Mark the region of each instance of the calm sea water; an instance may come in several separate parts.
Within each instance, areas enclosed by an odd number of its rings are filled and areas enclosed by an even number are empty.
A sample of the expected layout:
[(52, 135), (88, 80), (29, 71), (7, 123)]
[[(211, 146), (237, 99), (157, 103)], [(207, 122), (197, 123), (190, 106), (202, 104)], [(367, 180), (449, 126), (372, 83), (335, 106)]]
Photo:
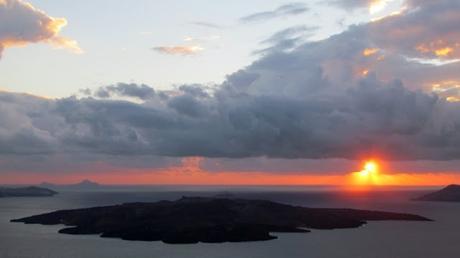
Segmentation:
[[(409, 201), (412, 197), (422, 194), (424, 191), (404, 190), (383, 191), (369, 193), (349, 194), (298, 188), (288, 189), (273, 189), (267, 188), (247, 189), (193, 188), (186, 189), (161, 188), (139, 191), (126, 189), (122, 191), (92, 192), (79, 193), (65, 192), (50, 198), (0, 198), (0, 258), (83, 258), (127, 257), (144, 258), (176, 258), (183, 257), (206, 258), (285, 258), (309, 257), (320, 258), (324, 257), (363, 258), (460, 258), (460, 203), (438, 203)], [(267, 199), (285, 203), (313, 207), (344, 207), (416, 213), (431, 218), (436, 222), (371, 222), (363, 227), (355, 229), (327, 230), (316, 230), (307, 234), (276, 234), (280, 239), (264, 242), (181, 245), (169, 245), (158, 242), (133, 242), (114, 239), (103, 239), (96, 236), (70, 236), (56, 233), (62, 226), (27, 225), (9, 222), (10, 219), (23, 217), (61, 209), (78, 208), (141, 201), (173, 200), (184, 196), (211, 196), (222, 193), (229, 194), (244, 198)]]

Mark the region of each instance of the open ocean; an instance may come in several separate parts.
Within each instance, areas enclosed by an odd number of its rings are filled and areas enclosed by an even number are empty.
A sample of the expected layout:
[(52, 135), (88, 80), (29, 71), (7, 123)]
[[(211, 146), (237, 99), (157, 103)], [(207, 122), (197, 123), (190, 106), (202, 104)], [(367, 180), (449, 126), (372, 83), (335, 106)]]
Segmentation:
[[(177, 258), (182, 257), (205, 258), (333, 258), (337, 257), (348, 258), (460, 258), (460, 203), (415, 202), (409, 199), (427, 193), (426, 189), (403, 189), (354, 193), (345, 193), (319, 188), (295, 187), (222, 188), (216, 187), (160, 187), (156, 188), (139, 188), (113, 189), (95, 192), (63, 192), (51, 198), (0, 198), (0, 258), (114, 258), (118, 257), (143, 258)], [(104, 239), (97, 236), (81, 236), (58, 234), (57, 232), (62, 226), (27, 225), (19, 223), (9, 223), (13, 219), (58, 210), (116, 204), (127, 202), (151, 202), (161, 200), (174, 200), (184, 196), (212, 196), (221, 194), (250, 199), (266, 199), (284, 203), (312, 207), (343, 207), (413, 213), (431, 218), (435, 222), (407, 222), (401, 221), (371, 222), (363, 227), (354, 229), (324, 230), (315, 230), (308, 234), (292, 233), (277, 233), (278, 239), (272, 241), (216, 244), (169, 245), (161, 242), (135, 242), (112, 239)]]

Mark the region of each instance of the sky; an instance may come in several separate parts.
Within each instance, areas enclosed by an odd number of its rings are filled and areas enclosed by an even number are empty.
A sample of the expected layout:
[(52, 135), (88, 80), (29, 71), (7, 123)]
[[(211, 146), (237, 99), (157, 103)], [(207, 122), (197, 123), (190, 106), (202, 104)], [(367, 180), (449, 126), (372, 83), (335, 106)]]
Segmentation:
[[(0, 184), (53, 182), (68, 183), (87, 178), (109, 184), (290, 184), (305, 185), (344, 184), (439, 185), (460, 182), (460, 2), (453, 0), (432, 1), (416, 0), (337, 0), (305, 1), (253, 0), (249, 1), (173, 0), (100, 1), (0, 0)], [(378, 180), (365, 169), (371, 160), (378, 165)]]

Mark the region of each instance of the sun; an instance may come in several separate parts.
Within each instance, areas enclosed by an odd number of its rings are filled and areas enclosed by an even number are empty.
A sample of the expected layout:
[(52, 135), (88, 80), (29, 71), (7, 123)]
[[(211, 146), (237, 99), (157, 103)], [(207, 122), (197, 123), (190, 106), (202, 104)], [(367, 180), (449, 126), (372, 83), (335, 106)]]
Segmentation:
[(373, 160), (368, 160), (370, 161), (366, 161), (361, 171), (353, 173), (355, 181), (355, 183), (362, 185), (374, 185), (379, 183), (379, 166), (377, 162)]
[(378, 166), (376, 162), (372, 161), (369, 161), (365, 163), (363, 171), (359, 172), (366, 176), (375, 175), (378, 173)]

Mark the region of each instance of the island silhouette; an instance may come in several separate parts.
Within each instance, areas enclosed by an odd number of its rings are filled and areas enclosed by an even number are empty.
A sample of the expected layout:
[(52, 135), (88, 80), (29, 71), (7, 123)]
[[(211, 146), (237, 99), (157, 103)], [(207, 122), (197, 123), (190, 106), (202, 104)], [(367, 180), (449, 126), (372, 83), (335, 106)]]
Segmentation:
[(414, 200), (421, 201), (431, 201), (452, 202), (460, 202), (460, 185), (452, 184), (451, 184), (442, 189), (441, 190), (430, 193), (417, 198)]
[(109, 238), (119, 238), (125, 240), (160, 241), (172, 244), (199, 243), (197, 242), (214, 243), (271, 240), (276, 238), (270, 232), (290, 232), (307, 233), (311, 229), (335, 229), (360, 227), (368, 221), (385, 220), (414, 221), (430, 221), (430, 219), (418, 215), (388, 212), (350, 209), (320, 208), (309, 208), (289, 205), (263, 200), (231, 199), (223, 198), (183, 197), (175, 201), (161, 201), (153, 203), (128, 203), (119, 205), (69, 210), (64, 210), (13, 220), (11, 222), (22, 222), (28, 224), (56, 225), (61, 224), (67, 226), (58, 233), (81, 235), (94, 234)]
[(11, 188), (4, 187), (0, 187), (0, 197), (44, 197), (53, 196), (58, 193), (57, 192), (46, 188), (31, 186), (27, 187)]

